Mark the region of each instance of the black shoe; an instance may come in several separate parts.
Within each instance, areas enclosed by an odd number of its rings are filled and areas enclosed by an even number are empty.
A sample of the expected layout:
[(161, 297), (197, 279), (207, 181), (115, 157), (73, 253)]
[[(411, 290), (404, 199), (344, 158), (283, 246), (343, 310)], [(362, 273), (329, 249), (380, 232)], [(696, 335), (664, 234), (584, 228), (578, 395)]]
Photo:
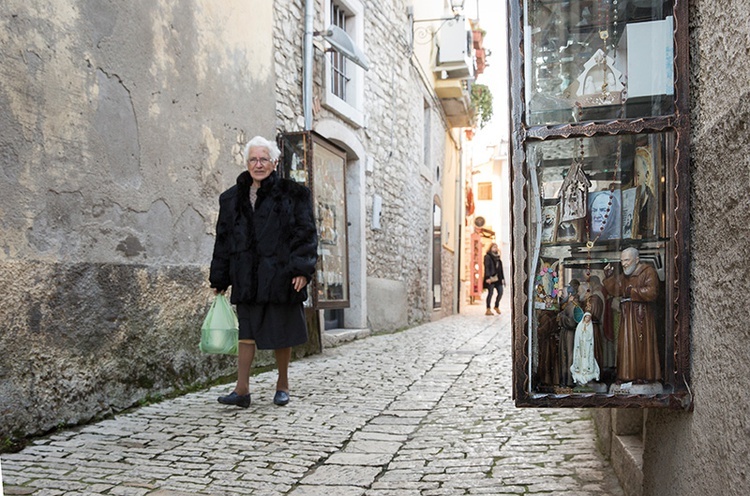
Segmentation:
[(280, 391), (276, 391), (275, 395), (273, 400), (274, 404), (281, 406), (288, 404), (290, 398), (287, 392), (279, 390)]
[(229, 405), (233, 405), (244, 408), (248, 408), (251, 403), (251, 396), (249, 393), (245, 395), (239, 395), (234, 391), (228, 395), (218, 397), (218, 402), (222, 404)]

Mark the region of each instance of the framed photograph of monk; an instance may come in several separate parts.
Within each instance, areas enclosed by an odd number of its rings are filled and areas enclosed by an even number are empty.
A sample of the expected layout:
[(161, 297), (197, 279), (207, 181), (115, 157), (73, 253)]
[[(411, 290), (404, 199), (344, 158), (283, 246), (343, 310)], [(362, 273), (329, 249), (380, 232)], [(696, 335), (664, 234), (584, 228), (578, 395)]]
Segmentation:
[(636, 238), (654, 238), (658, 232), (658, 213), (657, 208), (658, 204), (657, 174), (651, 145), (637, 147), (633, 165), (633, 184), (638, 191), (636, 210), (638, 219), (634, 229)]
[(621, 195), (622, 203), (622, 239), (632, 239), (637, 238), (638, 214), (636, 207), (638, 196), (638, 188), (633, 187), (622, 191)]
[(555, 232), (556, 238), (556, 243), (577, 243), (582, 241), (582, 231), (584, 224), (583, 219), (578, 219), (572, 221), (560, 222), (557, 227)]
[(558, 225), (558, 204), (544, 206), (542, 209), (541, 244), (548, 244), (556, 242), (556, 232)]
[(618, 189), (591, 192), (588, 200), (589, 240), (602, 240), (621, 239), (621, 220), (622, 208), (621, 191)]

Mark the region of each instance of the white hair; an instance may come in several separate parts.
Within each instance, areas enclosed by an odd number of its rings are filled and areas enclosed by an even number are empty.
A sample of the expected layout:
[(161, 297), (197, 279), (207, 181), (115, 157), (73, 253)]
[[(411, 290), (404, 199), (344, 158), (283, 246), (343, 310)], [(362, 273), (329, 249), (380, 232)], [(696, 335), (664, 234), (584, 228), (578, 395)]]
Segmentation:
[(627, 253), (631, 255), (634, 259), (639, 259), (639, 250), (633, 247), (629, 247), (624, 249), (623, 249), (621, 253)]
[(270, 159), (275, 162), (279, 157), (281, 153), (278, 147), (274, 142), (267, 139), (261, 136), (256, 136), (249, 140), (246, 144), (243, 151), (243, 158), (246, 162), (250, 149), (255, 147), (264, 148), (268, 151)]

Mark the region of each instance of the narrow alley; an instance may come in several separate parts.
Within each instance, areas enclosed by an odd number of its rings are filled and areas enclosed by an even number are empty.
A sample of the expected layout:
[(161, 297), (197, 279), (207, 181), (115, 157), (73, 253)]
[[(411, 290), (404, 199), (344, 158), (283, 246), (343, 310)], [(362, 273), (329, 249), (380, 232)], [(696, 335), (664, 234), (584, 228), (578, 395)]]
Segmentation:
[(393, 334), (375, 336), (345, 344), (291, 364), (292, 400), (285, 408), (272, 404), (275, 371), (263, 372), (252, 379), (252, 404), (248, 410), (219, 405), (215, 399), (233, 385), (220, 386), (153, 404), (108, 420), (42, 438), (19, 453), (2, 455), (2, 472), (5, 495), (77, 495), (90, 494), (175, 496), (193, 494), (236, 494), (314, 496), (425, 496), (479, 494), (623, 495), (610, 465), (596, 449), (593, 424), (587, 411), (568, 409), (515, 409), (511, 397), (510, 317), (507, 309), (499, 316), (485, 316), (483, 305), (472, 305), (458, 315)]

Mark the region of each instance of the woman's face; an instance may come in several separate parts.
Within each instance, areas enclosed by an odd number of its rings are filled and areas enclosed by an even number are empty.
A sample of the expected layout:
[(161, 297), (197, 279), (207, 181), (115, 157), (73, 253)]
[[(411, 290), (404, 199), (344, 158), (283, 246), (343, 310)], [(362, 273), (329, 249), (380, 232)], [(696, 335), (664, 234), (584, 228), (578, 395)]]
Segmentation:
[(259, 183), (268, 177), (276, 168), (276, 162), (272, 161), (268, 150), (264, 147), (251, 147), (248, 152), (247, 161), (247, 168), (254, 182)]

